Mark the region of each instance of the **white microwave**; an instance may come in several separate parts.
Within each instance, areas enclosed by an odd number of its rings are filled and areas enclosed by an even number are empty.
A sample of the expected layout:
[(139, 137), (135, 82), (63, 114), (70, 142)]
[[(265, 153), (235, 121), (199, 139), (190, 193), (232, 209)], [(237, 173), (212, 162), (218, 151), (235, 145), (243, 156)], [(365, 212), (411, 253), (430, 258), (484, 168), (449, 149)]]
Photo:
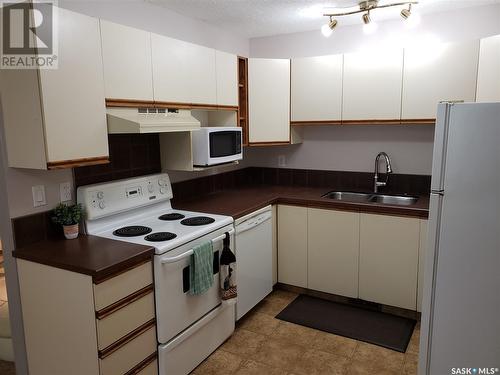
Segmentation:
[(239, 127), (203, 127), (199, 129), (192, 131), (193, 159), (194, 166), (203, 167), (227, 163), (243, 159), (242, 146), (242, 129)]

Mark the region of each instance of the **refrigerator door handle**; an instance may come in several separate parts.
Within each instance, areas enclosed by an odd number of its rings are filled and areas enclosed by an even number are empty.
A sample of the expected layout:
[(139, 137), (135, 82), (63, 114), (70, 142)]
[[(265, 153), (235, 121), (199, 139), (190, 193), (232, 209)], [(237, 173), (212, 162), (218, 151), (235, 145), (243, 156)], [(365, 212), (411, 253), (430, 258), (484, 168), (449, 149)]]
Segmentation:
[(444, 190), (431, 190), (431, 193), (429, 194), (434, 195), (444, 196)]

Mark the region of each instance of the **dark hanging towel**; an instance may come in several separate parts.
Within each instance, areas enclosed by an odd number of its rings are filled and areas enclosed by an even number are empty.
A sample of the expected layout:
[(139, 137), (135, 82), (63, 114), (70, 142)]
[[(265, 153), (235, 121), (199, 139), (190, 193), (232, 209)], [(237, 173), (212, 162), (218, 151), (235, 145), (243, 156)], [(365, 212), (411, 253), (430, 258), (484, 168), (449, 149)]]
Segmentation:
[(222, 299), (225, 300), (233, 299), (237, 297), (236, 272), (236, 258), (234, 254), (230, 248), (230, 237), (228, 232), (226, 232), (225, 237), (223, 241), (223, 247), (220, 259), (220, 280), (222, 295)]

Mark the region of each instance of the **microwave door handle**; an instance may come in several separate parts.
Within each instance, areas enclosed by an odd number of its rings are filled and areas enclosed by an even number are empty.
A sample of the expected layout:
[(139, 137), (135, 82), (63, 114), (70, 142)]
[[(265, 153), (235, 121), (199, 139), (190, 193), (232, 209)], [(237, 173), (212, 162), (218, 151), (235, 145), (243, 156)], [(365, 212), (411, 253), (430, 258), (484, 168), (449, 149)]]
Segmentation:
[[(177, 262), (183, 259), (192, 255), (193, 253), (193, 249), (191, 249), (179, 255), (172, 257), (168, 257), (161, 260), (161, 264), (168, 264)], [(214, 243), (223, 240), (225, 237), (225, 232), (224, 234), (217, 237), (211, 240), (213, 244)], [(227, 233), (230, 235), (234, 233), (234, 229), (230, 229)]]

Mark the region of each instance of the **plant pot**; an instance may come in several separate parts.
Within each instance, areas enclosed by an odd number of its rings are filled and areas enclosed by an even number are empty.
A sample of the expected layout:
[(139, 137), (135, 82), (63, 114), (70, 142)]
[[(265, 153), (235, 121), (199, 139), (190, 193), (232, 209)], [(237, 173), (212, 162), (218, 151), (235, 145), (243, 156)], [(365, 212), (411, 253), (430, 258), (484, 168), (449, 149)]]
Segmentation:
[(79, 231), (79, 224), (76, 224), (72, 225), (63, 225), (63, 229), (66, 239), (74, 239), (78, 237)]

